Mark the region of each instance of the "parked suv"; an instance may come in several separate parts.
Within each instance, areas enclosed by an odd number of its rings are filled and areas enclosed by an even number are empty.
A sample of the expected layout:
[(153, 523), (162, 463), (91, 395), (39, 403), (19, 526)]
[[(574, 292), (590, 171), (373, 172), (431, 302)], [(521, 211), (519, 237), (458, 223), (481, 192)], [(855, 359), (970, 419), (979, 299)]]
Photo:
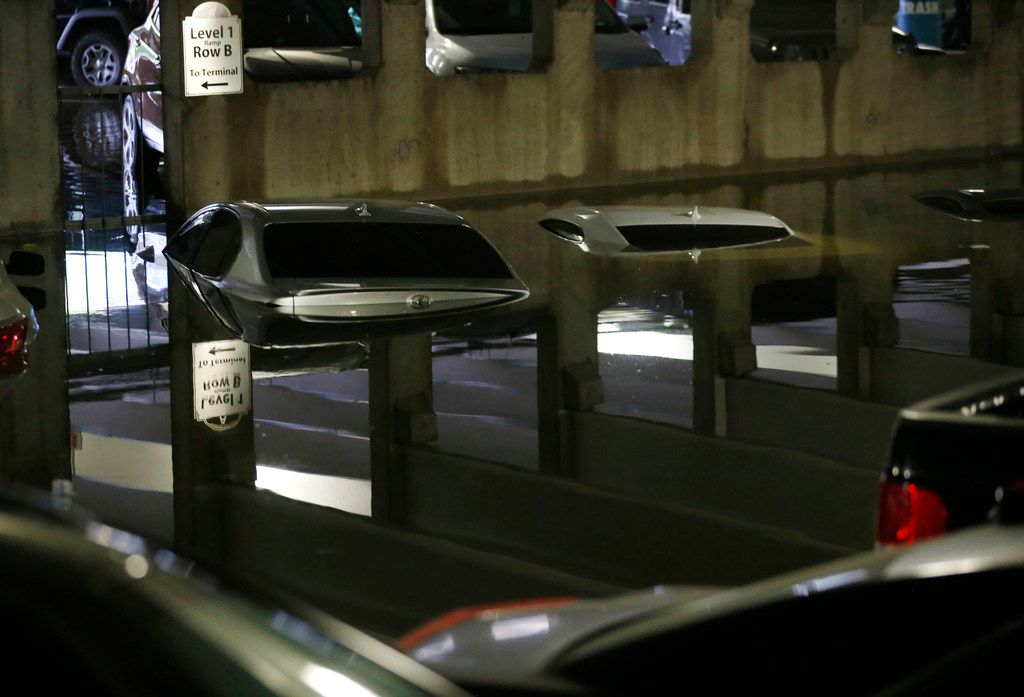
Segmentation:
[(84, 87), (104, 87), (119, 84), (127, 47), (126, 38), (130, 31), (143, 21), (153, 0), (55, 0), (56, 48), (58, 56), (69, 61), (70, 72), (75, 84)]

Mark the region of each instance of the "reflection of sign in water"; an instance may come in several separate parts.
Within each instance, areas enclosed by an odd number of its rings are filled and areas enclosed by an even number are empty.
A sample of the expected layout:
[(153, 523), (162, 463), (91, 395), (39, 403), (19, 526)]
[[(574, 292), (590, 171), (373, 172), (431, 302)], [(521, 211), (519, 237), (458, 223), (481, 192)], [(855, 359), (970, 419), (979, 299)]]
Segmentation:
[[(227, 16), (228, 9), (219, 3), (203, 3), (191, 17), (184, 18), (182, 35), (185, 96), (239, 93), (243, 92), (241, 27), (239, 16)], [(220, 7), (203, 8), (216, 5)]]
[(251, 410), (251, 377), (249, 347), (245, 342), (232, 340), (193, 343), (194, 419), (206, 422), (217, 418), (222, 426), (226, 424), (229, 417), (245, 414)]

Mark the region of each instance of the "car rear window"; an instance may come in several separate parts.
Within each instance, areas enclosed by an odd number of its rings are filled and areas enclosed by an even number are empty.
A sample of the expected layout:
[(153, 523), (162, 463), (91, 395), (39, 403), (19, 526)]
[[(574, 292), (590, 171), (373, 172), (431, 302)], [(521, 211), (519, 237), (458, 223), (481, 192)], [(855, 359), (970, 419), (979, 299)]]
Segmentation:
[(502, 258), (480, 233), (465, 225), (367, 222), (271, 223), (263, 229), (263, 244), (270, 275), (275, 278), (441, 278), (512, 279), (512, 273)]
[(706, 225), (682, 224), (680, 225), (640, 225), (618, 226), (619, 231), (631, 246), (643, 251), (684, 251), (694, 249), (709, 249), (766, 242), (783, 239), (790, 235), (785, 227), (770, 227), (759, 225)]

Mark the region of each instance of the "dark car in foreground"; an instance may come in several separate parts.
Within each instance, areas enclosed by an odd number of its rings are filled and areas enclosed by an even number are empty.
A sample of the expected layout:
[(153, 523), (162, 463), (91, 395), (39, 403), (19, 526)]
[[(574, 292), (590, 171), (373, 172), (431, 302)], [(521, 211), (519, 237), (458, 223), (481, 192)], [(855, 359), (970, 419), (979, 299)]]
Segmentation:
[(531, 606), (479, 608), (454, 613), (409, 633), (399, 644), (411, 655), (479, 695), (506, 694), (616, 695), (691, 694), (877, 695), (994, 694), (1015, 681), (1013, 671), (1024, 635), (1024, 528), (1009, 523), (979, 526), (911, 547), (888, 547), (735, 589), (662, 589), (661, 593), (596, 600), (556, 599)]
[(170, 265), (193, 293), (234, 336), (254, 345), (279, 347), (320, 345), (375, 336), (465, 324), (482, 311), (527, 298), (528, 289), (485, 237), (454, 212), (428, 203), (350, 199), (307, 199), (258, 202), (244, 201), (211, 204), (195, 213), (168, 241), (163, 253)]
[(876, 540), (883, 544), (907, 544), (1018, 511), (1024, 494), (1024, 468), (1018, 450), (1024, 443), (1024, 377), (1018, 377), (966, 387), (917, 403), (902, 410), (895, 427), (889, 460), (882, 476)]
[(465, 697), (465, 693), (441, 677), (366, 634), (294, 601), (268, 602), (249, 593), (230, 589), (224, 581), (199, 570), (193, 563), (170, 552), (150, 547), (141, 538), (102, 524), (70, 506), (65, 497), (5, 488), (0, 494), (0, 619), (4, 625), (7, 666), (25, 694), (283, 696), (376, 695)]

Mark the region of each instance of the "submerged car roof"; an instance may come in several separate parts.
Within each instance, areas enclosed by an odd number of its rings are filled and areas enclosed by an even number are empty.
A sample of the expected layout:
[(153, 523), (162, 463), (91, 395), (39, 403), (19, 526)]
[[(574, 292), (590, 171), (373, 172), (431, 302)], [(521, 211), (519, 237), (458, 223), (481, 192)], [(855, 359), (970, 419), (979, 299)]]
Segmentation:
[(563, 208), (550, 211), (543, 217), (591, 217), (596, 215), (605, 216), (615, 227), (635, 225), (674, 225), (690, 223), (695, 224), (701, 223), (723, 225), (755, 225), (784, 228), (785, 224), (775, 216), (760, 211), (716, 206), (692, 205), (690, 206), (612, 206)]
[(396, 200), (347, 198), (329, 199), (315, 199), (297, 198), (260, 201), (243, 201), (213, 204), (210, 208), (231, 208), (256, 214), (267, 219), (267, 223), (314, 221), (337, 221), (341, 220), (386, 222), (412, 224), (466, 224), (464, 219), (448, 210), (430, 203)]

